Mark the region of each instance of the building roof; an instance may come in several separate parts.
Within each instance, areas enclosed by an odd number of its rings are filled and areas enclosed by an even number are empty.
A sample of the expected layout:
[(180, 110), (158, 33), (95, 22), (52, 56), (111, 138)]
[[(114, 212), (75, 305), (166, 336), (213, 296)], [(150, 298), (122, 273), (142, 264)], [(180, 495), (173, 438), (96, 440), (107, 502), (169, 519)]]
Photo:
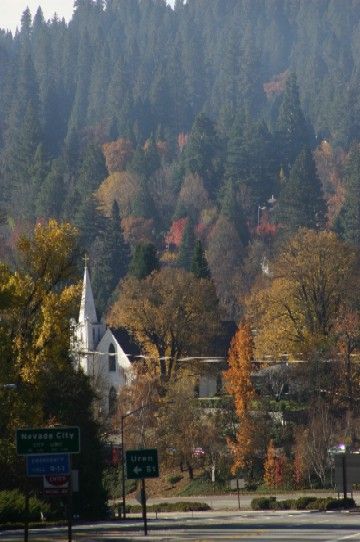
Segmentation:
[(122, 328), (115, 328), (109, 327), (116, 340), (119, 344), (129, 359), (140, 355), (141, 351), (139, 346), (132, 336), (129, 333), (126, 329)]
[(79, 317), (79, 323), (87, 321), (91, 323), (98, 323), (97, 317), (92, 289), (91, 284), (89, 272), (87, 267), (85, 264), (83, 283), (81, 301)]

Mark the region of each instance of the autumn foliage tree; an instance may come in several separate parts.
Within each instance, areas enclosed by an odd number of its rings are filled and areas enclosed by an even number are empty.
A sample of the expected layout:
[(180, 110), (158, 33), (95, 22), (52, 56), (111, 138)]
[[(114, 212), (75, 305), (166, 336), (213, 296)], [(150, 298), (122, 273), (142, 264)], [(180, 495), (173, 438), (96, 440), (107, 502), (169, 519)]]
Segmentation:
[(105, 498), (101, 483), (101, 449), (98, 428), (93, 416), (93, 403), (94, 395), (87, 377), (81, 372), (76, 371), (69, 354), (70, 334), (69, 320), (77, 311), (81, 293), (81, 284), (77, 280), (77, 261), (78, 257), (77, 230), (71, 224), (52, 221), (36, 224), (32, 235), (20, 237), (17, 246), (17, 268), (14, 272), (0, 264), (0, 343), (1, 361), (0, 380), (1, 384), (16, 383), (17, 389), (9, 395), (9, 390), (0, 389), (0, 399), (4, 407), (0, 413), (0, 466), (3, 474), (0, 484), (1, 488), (21, 486), (24, 475), (15, 455), (14, 440), (15, 428), (32, 426), (45, 427), (55, 424), (70, 425), (80, 425), (83, 451), (80, 457), (81, 466), (80, 481), (83, 492), (74, 497), (83, 517), (96, 517), (103, 513)]
[(253, 450), (255, 433), (255, 424), (249, 412), (251, 403), (255, 396), (255, 392), (251, 380), (251, 373), (253, 357), (254, 345), (251, 329), (248, 323), (243, 322), (239, 327), (231, 342), (228, 357), (229, 368), (224, 374), (225, 385), (228, 392), (233, 396), (236, 414), (239, 420), (239, 427), (234, 439), (228, 439), (228, 446), (233, 456), (232, 472), (236, 473), (238, 469), (244, 468), (247, 464)]
[(162, 382), (167, 382), (174, 376), (179, 368), (179, 357), (184, 356), (202, 355), (209, 343), (219, 333), (219, 318), (217, 300), (214, 287), (211, 281), (203, 279), (197, 279), (192, 273), (172, 268), (164, 268), (151, 274), (142, 280), (130, 277), (122, 283), (118, 298), (114, 303), (108, 316), (108, 323), (115, 326), (124, 326), (137, 339), (149, 356), (152, 356), (159, 369)]
[(132, 142), (124, 138), (120, 138), (115, 141), (110, 142), (103, 145), (103, 151), (105, 158), (107, 168), (110, 173), (124, 171), (128, 162), (130, 161), (134, 152)]
[(251, 380), (251, 374), (254, 351), (254, 342), (250, 326), (247, 322), (243, 322), (239, 327), (235, 335), (232, 339), (228, 355), (228, 359), (229, 369), (224, 373), (224, 377), (227, 391), (234, 397), (235, 408), (238, 416), (243, 415), (249, 408), (250, 402), (255, 398), (255, 392)]
[(249, 299), (247, 315), (253, 317), (253, 323), (257, 330), (256, 341), (257, 354), (278, 356), (285, 352), (306, 357), (307, 353), (314, 351), (316, 345), (329, 345), (335, 336), (335, 328), (341, 304), (354, 303), (354, 286), (358, 280), (355, 252), (330, 232), (301, 229), (283, 247), (269, 267), (269, 278), (260, 289), (255, 289)]
[(271, 489), (276, 489), (282, 487), (286, 481), (287, 469), (288, 462), (283, 450), (275, 448), (273, 440), (270, 440), (267, 450), (267, 453), (264, 464), (264, 481), (267, 487)]

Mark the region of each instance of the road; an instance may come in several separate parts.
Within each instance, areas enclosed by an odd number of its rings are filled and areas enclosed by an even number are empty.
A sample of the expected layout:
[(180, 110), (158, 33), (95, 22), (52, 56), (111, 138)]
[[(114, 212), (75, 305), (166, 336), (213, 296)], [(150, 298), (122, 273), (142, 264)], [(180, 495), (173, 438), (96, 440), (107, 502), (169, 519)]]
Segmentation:
[[(75, 526), (73, 530), (73, 542), (116, 542), (144, 541), (148, 540), (162, 542), (195, 541), (199, 542), (235, 540), (257, 542), (281, 541), (292, 542), (360, 542), (360, 513), (349, 513), (329, 512), (325, 513), (295, 512), (216, 512), (212, 511), (199, 513), (163, 513), (156, 519), (153, 514), (149, 514), (149, 535), (144, 537), (141, 519), (129, 519), (123, 522), (111, 522)], [(67, 540), (67, 529), (55, 529), (30, 530), (29, 542), (61, 542)], [(13, 542), (22, 540), (22, 532), (5, 531), (0, 533), (0, 542)]]

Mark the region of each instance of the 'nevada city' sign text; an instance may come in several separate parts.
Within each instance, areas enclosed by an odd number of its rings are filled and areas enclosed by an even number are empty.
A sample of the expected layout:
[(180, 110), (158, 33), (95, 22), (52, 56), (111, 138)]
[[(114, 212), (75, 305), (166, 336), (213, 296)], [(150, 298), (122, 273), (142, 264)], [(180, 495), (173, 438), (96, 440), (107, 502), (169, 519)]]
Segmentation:
[(16, 437), (17, 453), (20, 455), (41, 454), (62, 453), (80, 453), (80, 431), (78, 427), (57, 427), (55, 428), (23, 429), (17, 430)]

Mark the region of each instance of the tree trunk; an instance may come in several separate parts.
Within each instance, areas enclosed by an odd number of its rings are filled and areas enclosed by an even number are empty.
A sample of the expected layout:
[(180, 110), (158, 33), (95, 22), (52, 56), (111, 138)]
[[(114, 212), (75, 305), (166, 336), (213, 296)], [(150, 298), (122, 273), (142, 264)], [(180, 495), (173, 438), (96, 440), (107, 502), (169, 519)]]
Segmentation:
[(193, 468), (191, 464), (187, 461), (187, 465), (189, 477), (190, 480), (193, 480), (194, 477), (193, 472)]

